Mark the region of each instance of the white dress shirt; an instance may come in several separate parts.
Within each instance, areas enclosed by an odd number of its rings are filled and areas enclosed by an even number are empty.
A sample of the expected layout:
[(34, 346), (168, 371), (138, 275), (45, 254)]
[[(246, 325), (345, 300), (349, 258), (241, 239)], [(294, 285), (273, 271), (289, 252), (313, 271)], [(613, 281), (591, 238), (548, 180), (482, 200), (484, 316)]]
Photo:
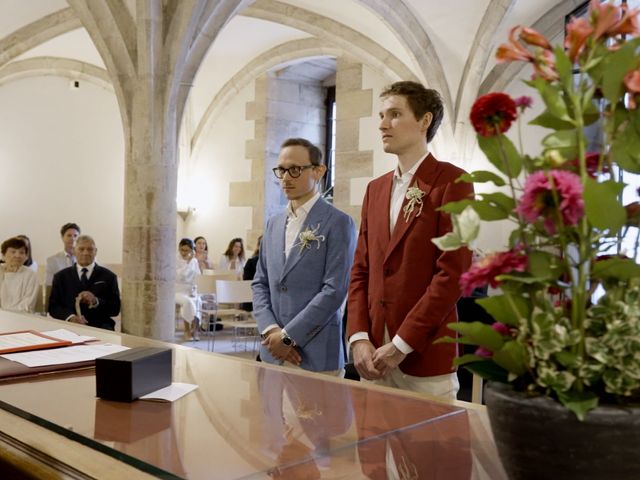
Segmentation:
[[(402, 205), (409, 187), (417, 170), (426, 158), (429, 152), (425, 152), (424, 156), (407, 172), (401, 173), (399, 164), (394, 171), (392, 188), (390, 201), (389, 222), (390, 233), (392, 234), (398, 219), (401, 213)], [(413, 348), (399, 336), (396, 334), (392, 340), (393, 345), (404, 354), (408, 354), (412, 352)], [(349, 338), (349, 343), (351, 344), (359, 340), (370, 340), (367, 332), (357, 332)]]

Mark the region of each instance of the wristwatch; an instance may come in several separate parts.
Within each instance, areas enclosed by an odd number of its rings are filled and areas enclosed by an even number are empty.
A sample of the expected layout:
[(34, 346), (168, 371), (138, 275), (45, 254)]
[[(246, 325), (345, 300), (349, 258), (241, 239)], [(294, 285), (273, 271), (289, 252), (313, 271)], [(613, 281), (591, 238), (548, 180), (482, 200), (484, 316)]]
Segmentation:
[(286, 346), (295, 346), (295, 342), (293, 340), (287, 333), (283, 331), (281, 339), (282, 339), (282, 343)]

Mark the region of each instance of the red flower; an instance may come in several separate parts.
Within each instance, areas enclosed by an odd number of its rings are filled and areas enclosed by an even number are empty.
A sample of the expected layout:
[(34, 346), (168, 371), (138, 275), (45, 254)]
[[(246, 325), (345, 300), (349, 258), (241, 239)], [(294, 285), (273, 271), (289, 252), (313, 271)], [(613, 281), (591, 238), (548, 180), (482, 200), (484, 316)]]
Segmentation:
[(463, 296), (469, 296), (475, 288), (489, 284), (494, 288), (498, 286), (500, 282), (495, 278), (499, 275), (514, 272), (514, 271), (521, 272), (526, 269), (528, 261), (527, 256), (522, 253), (520, 249), (513, 249), (506, 252), (501, 252), (487, 256), (478, 262), (472, 265), (468, 271), (461, 275), (460, 282)]
[(510, 328), (506, 325), (500, 322), (494, 322), (491, 326), (492, 329), (504, 336), (506, 336), (510, 335)]
[(510, 127), (512, 122), (517, 118), (516, 105), (513, 99), (509, 96), (503, 93), (491, 93), (480, 97), (476, 100), (472, 108), (470, 116), (471, 121), (474, 128), (477, 133), (485, 137), (491, 137), (506, 132)]
[(586, 18), (575, 18), (567, 25), (567, 29), (564, 47), (568, 50), (568, 55), (571, 61), (575, 62), (582, 52), (585, 44), (589, 36), (595, 31)]
[(475, 350), (474, 355), (485, 358), (490, 358), (493, 356), (493, 352), (490, 350), (484, 347), (479, 347)]
[[(585, 159), (587, 174), (592, 178), (596, 178), (599, 173), (609, 173), (609, 165), (604, 163), (600, 166), (599, 164), (600, 160), (600, 152), (588, 152), (585, 157)], [(579, 159), (576, 158), (569, 162), (564, 165), (565, 166), (575, 173), (579, 173)]]
[(559, 170), (552, 170), (548, 172), (538, 170), (527, 178), (524, 189), (524, 193), (516, 210), (528, 221), (532, 223), (537, 221), (540, 217), (544, 218), (544, 226), (548, 233), (552, 234), (556, 232), (556, 222), (560, 219), (563, 225), (576, 225), (584, 214), (583, 188), (579, 177), (575, 173)]
[(520, 108), (521, 110), (522, 111), (533, 106), (533, 100), (531, 97), (527, 96), (520, 96), (514, 100), (516, 107)]

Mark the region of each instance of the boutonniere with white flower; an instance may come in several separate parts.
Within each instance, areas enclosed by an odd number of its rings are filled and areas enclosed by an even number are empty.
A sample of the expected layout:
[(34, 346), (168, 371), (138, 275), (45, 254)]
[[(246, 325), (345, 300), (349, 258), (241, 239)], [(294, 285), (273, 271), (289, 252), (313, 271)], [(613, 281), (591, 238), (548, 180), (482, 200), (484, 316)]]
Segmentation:
[(320, 243), (325, 240), (325, 236), (321, 235), (317, 235), (321, 224), (318, 224), (314, 229), (309, 226), (303, 231), (299, 235), (299, 242), (293, 245), (293, 247), (300, 247), (300, 254), (306, 249), (310, 249), (315, 242), (316, 249), (320, 249)]
[(408, 201), (403, 208), (404, 217), (406, 222), (408, 222), (411, 215), (417, 205), (419, 208), (416, 217), (420, 216), (423, 206), (423, 202), (422, 198), (427, 194), (418, 187), (409, 187), (405, 196)]

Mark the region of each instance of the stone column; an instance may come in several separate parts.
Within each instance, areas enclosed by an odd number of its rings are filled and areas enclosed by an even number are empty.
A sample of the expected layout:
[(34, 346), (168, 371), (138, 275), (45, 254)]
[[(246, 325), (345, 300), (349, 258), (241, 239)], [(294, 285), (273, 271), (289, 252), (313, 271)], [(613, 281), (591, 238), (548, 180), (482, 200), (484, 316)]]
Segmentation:
[(178, 130), (188, 95), (188, 89), (209, 46), (221, 28), (248, 1), (244, 0), (190, 0), (166, 2), (159, 0), (136, 0), (135, 12), (128, 10), (131, 3), (120, 0), (103, 1), (69, 0), (70, 4), (91, 36), (109, 71), (119, 103), (125, 135), (125, 179), (122, 299), (122, 327), (124, 332), (166, 340), (173, 339), (175, 319), (174, 283), (177, 246), (175, 240)]

